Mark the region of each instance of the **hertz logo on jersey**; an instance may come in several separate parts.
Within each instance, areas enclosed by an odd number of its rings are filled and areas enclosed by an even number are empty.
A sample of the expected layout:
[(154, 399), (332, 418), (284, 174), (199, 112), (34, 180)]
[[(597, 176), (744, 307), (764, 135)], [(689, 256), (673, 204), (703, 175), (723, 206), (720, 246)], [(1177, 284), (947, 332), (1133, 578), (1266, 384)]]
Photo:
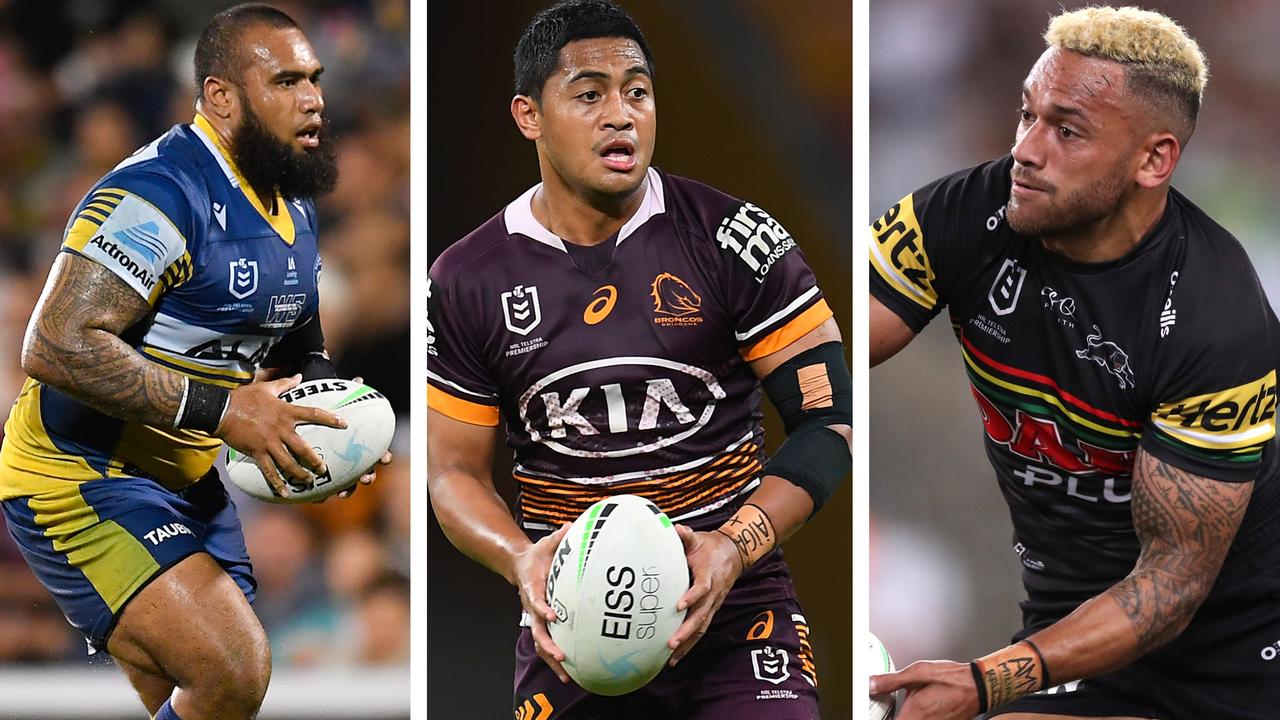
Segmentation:
[(1261, 444), (1275, 436), (1276, 372), (1273, 370), (1260, 379), (1216, 393), (1207, 394), (1161, 405), (1153, 415), (1153, 422), (1161, 431), (1177, 441), (1195, 447), (1209, 450), (1228, 451), (1234, 454), (1254, 454)]
[(923, 245), (923, 234), (915, 214), (912, 195), (908, 195), (892, 207), (871, 226), (870, 260), (872, 265), (884, 280), (901, 294), (927, 309), (932, 309), (937, 305), (938, 296), (934, 284), (936, 278)]

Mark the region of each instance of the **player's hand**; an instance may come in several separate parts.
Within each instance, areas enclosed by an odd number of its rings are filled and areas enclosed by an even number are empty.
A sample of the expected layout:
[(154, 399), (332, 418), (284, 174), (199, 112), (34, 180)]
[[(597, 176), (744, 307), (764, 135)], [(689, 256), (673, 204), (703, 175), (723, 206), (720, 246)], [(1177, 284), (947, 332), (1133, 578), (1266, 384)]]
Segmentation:
[(898, 672), (871, 676), (869, 685), (871, 695), (884, 695), (906, 688), (906, 697), (896, 714), (896, 720), (971, 720), (977, 716), (979, 707), (977, 690), (969, 664), (946, 661), (919, 661)]
[(562, 665), (565, 655), (551, 637), (547, 628), (547, 623), (556, 619), (556, 613), (546, 602), (546, 583), (556, 548), (570, 527), (566, 522), (559, 529), (543, 538), (515, 556), (513, 564), (521, 602), (524, 610), (529, 617), (532, 636), (537, 653), (555, 673), (562, 683), (567, 683), (571, 680)]
[(687, 616), (667, 644), (674, 651), (667, 665), (675, 666), (705, 634), (715, 613), (743, 570), (742, 561), (736, 546), (730, 538), (718, 531), (699, 532), (677, 523), (676, 530), (684, 546), (691, 575), (690, 589), (677, 601), (677, 610), (688, 610)]
[(282, 379), (245, 385), (232, 390), (226, 411), (214, 434), (233, 448), (252, 458), (275, 493), (281, 497), (288, 497), (290, 493), (281, 471), (299, 485), (308, 485), (313, 482), (313, 475), (323, 475), (327, 470), (323, 461), (311, 446), (296, 433), (297, 424), (316, 424), (345, 429), (346, 421), (331, 412), (318, 408), (294, 405), (281, 400), (278, 395), (298, 385), (301, 380), (301, 374)]

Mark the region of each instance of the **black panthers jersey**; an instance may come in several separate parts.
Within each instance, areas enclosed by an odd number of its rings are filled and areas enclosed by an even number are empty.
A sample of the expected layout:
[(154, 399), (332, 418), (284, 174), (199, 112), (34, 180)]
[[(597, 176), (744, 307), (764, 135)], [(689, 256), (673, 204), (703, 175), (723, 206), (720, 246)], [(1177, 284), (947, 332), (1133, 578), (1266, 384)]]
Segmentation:
[(554, 235), (534, 218), (530, 205), (536, 186), (440, 256), (431, 269), (429, 282), (428, 401), (430, 408), (461, 422), (493, 426), (504, 416), (508, 444), (515, 452), (521, 520), (527, 529), (547, 529), (572, 520), (596, 500), (622, 492), (646, 496), (673, 518), (698, 527), (754, 487), (764, 462), (759, 383), (748, 363), (782, 349), (833, 316), (793, 237), (766, 211), (695, 182), (649, 169), (643, 204), (615, 237), (594, 247), (578, 247)]
[(1263, 538), (1278, 513), (1274, 430), (1278, 324), (1247, 256), (1237, 240), (1178, 192), (1171, 189), (1166, 212), (1135, 248), (1123, 257), (1106, 263), (1082, 264), (1045, 250), (1039, 240), (1017, 234), (1004, 221), (1013, 159), (1008, 157), (945, 177), (903, 198), (870, 227), (871, 288), (875, 297), (916, 331), (947, 306), (985, 432), (986, 449), (1008, 503), (1030, 600), (1071, 597), (1075, 603), (1100, 592), (1133, 569), (1139, 549), (1129, 508), (1132, 466), (1137, 448), (1197, 475), (1228, 482), (1257, 481), (1251, 503), (1222, 573), (1271, 543)]

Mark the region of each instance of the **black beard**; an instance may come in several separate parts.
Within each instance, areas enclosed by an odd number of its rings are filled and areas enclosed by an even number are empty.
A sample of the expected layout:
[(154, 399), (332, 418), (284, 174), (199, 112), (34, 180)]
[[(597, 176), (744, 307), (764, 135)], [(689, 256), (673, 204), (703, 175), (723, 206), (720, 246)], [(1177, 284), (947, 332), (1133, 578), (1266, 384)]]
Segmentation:
[(243, 121), (232, 137), (232, 157), (241, 174), (255, 191), (277, 189), (283, 197), (293, 199), (313, 199), (328, 193), (335, 187), (338, 176), (337, 162), (327, 137), (328, 123), (325, 119), (319, 132), (320, 146), (312, 150), (295, 151), (289, 142), (280, 141), (244, 101)]

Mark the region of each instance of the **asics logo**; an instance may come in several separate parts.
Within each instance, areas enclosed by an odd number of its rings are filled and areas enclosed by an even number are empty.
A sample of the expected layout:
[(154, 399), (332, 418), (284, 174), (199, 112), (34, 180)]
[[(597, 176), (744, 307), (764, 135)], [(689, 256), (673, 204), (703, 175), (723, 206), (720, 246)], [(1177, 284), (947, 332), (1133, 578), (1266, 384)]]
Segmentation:
[(618, 292), (616, 287), (612, 285), (604, 285), (593, 292), (594, 298), (583, 311), (583, 321), (589, 325), (594, 325), (604, 320), (611, 312), (616, 302)]

